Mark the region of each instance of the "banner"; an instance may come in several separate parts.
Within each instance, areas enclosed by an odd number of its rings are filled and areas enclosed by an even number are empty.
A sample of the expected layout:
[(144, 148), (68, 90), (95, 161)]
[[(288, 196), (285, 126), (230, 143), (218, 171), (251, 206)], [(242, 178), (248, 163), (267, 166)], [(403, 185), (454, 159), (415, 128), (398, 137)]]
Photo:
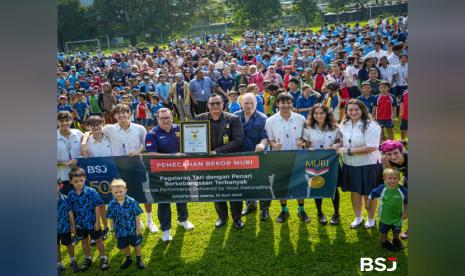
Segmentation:
[(337, 183), (339, 162), (338, 156), (334, 150), (320, 150), (311, 151), (307, 150), (276, 151), (257, 153), (252, 152), (203, 156), (188, 155), (179, 157), (169, 156), (142, 155), (134, 157), (123, 156), (113, 157), (78, 158), (78, 166), (84, 169), (86, 173), (86, 184), (99, 192), (106, 203), (112, 199), (110, 184), (113, 179), (120, 178), (127, 182), (128, 195), (134, 198), (140, 203), (181, 202), (204, 202), (219, 201), (292, 199), (309, 198), (330, 198), (334, 196)]

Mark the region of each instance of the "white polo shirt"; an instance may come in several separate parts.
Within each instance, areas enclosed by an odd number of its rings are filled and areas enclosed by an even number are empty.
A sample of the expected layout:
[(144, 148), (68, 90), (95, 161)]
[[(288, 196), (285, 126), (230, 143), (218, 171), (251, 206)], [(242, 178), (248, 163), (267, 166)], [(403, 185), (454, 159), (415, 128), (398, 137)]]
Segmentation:
[[(340, 131), (344, 148), (355, 148), (364, 146), (373, 147), (379, 148), (380, 139), (381, 135), (381, 129), (379, 125), (375, 122), (369, 122), (366, 130), (362, 133), (363, 123), (361, 119), (353, 125), (350, 120), (340, 124)], [(375, 164), (381, 161), (381, 155), (378, 149), (370, 153), (364, 154), (355, 154), (349, 157), (347, 153), (343, 155), (343, 160), (346, 165), (355, 166), (361, 166)]]
[(331, 131), (327, 129), (324, 131), (320, 130), (318, 126), (315, 127), (317, 128), (304, 128), (303, 131), (303, 139), (310, 142), (311, 144), (310, 148), (315, 149), (321, 149), (326, 148), (332, 146), (335, 142), (337, 138), (340, 138), (339, 128), (335, 128), (337, 129)]
[(397, 77), (396, 84), (399, 86), (407, 86), (408, 84), (407, 80), (408, 78), (408, 63), (406, 63), (403, 67), (400, 63), (396, 65), (395, 68), (398, 74), (398, 79)]
[(394, 54), (391, 54), (388, 58), (389, 65), (395, 66), (396, 65), (400, 63), (400, 60), (398, 56), (393, 53)]
[(392, 87), (396, 87), (396, 83), (395, 82), (392, 84), (393, 77), (396, 73), (397, 75), (397, 71), (394, 66), (390, 65), (387, 65), (386, 69), (381, 66), (379, 68), (381, 74), (380, 79), (388, 82), (393, 85), (392, 86)]
[[(75, 159), (81, 157), (80, 152), (80, 148), (81, 140), (83, 135), (82, 132), (77, 129), (70, 129), (70, 134), (68, 138), (67, 138), (60, 134), (59, 130), (57, 130), (57, 161), (70, 161), (71, 159)], [(70, 170), (70, 166), (57, 166), (57, 176), (63, 181), (68, 181), (69, 179), (68, 174)]]
[(286, 121), (278, 112), (267, 119), (265, 125), (265, 129), (267, 133), (269, 140), (273, 140), (277, 143), (282, 143), (282, 150), (292, 150), (297, 149), (297, 139), (302, 138), (303, 128), (305, 121), (305, 117), (299, 114), (292, 112), (290, 118)]
[(89, 157), (107, 157), (112, 156), (112, 150), (111, 146), (110, 139), (104, 135), (101, 141), (98, 141), (91, 135), (87, 141), (87, 145)]
[(141, 125), (131, 122), (129, 127), (127, 130), (123, 130), (118, 123), (112, 125), (104, 126), (103, 131), (104, 135), (108, 137), (111, 143), (112, 153), (113, 156), (124, 156), (131, 152), (138, 150), (144, 147), (147, 130)]

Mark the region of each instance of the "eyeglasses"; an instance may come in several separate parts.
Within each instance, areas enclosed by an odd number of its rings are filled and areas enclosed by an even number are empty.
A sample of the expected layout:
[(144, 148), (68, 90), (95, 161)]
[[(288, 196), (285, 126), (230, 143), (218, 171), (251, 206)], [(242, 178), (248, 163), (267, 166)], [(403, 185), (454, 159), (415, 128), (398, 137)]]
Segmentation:
[(166, 121), (171, 119), (171, 117), (159, 117), (157, 118), (161, 121)]
[(103, 125), (98, 124), (96, 125), (89, 125), (90, 128), (98, 128), (102, 126)]
[(221, 102), (217, 101), (219, 102), (209, 102), (208, 104), (213, 106), (218, 105), (219, 106), (223, 103)]

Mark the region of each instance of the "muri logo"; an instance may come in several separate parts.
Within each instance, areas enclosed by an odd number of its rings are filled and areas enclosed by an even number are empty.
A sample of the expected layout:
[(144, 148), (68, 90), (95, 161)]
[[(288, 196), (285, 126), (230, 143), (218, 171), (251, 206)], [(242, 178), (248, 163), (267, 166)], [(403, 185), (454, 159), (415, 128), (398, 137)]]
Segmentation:
[[(361, 258), (360, 259), (360, 269), (362, 272), (365, 271), (373, 271), (373, 269), (380, 272), (387, 271), (391, 272), (396, 270), (397, 268), (397, 258), (395, 257), (388, 257), (387, 259), (383, 258), (376, 258), (373, 262), (373, 258), (363, 257)], [(393, 263), (389, 269), (387, 265), (386, 266), (386, 261), (389, 261)], [(374, 266), (373, 264), (374, 261)]]

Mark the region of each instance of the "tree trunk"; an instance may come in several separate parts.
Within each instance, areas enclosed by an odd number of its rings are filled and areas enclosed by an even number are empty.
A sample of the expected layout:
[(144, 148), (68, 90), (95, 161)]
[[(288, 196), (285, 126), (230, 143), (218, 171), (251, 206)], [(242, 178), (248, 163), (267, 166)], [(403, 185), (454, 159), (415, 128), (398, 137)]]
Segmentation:
[(137, 35), (133, 33), (130, 35), (130, 40), (131, 46), (134, 46), (134, 48), (137, 44)]

